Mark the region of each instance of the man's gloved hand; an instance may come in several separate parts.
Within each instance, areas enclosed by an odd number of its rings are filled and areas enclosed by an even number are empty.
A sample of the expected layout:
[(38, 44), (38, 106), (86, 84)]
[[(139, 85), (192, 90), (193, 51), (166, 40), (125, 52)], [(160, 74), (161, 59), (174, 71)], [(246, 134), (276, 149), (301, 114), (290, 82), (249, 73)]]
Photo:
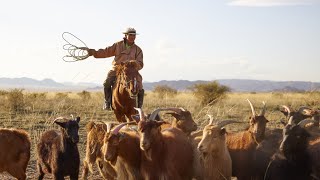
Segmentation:
[(91, 56), (95, 53), (95, 49), (90, 49), (87, 47), (79, 47), (79, 49), (84, 50), (86, 50), (89, 56)]

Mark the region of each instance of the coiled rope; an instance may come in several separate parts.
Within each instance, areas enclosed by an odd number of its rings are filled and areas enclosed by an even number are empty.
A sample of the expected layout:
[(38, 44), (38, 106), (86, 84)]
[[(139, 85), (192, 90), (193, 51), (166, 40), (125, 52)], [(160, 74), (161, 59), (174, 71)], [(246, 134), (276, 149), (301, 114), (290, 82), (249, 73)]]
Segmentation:
[[(63, 45), (63, 49), (67, 51), (68, 53), (69, 54), (62, 57), (63, 61), (68, 62), (74, 62), (84, 60), (88, 58), (89, 56), (87, 49), (88, 49), (87, 45), (84, 42), (74, 35), (68, 32), (64, 32), (62, 35), (62, 37), (66, 43), (66, 44)], [(83, 46), (79, 47), (71, 43), (66, 39), (66, 35), (70, 35), (71, 36), (83, 44), (81, 45)], [(69, 59), (72, 58), (71, 60)]]

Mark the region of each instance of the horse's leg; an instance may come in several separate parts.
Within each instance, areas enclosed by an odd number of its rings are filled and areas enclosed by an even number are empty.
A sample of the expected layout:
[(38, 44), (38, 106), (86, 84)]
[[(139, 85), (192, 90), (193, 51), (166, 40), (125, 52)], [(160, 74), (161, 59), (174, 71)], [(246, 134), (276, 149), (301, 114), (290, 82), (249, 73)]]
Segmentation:
[(125, 115), (119, 114), (120, 113), (115, 113), (116, 118), (118, 122), (126, 122), (126, 120)]

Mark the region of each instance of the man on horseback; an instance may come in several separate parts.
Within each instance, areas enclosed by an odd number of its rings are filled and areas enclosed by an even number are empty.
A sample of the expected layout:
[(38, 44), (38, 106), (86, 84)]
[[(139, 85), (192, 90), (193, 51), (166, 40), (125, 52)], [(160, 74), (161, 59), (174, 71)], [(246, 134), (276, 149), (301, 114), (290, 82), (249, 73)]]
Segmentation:
[[(129, 27), (122, 33), (126, 36), (120, 41), (115, 43), (111, 46), (107, 47), (104, 49), (100, 49), (97, 51), (94, 49), (87, 49), (89, 56), (92, 56), (96, 58), (105, 58), (114, 56), (114, 59), (112, 63), (113, 67), (108, 73), (107, 77), (103, 84), (104, 86), (104, 90), (105, 100), (103, 109), (110, 110), (111, 104), (111, 97), (112, 91), (111, 87), (112, 87), (115, 81), (116, 77), (115, 67), (123, 62), (133, 60), (137, 61), (139, 65), (138, 69), (141, 70), (143, 67), (143, 53), (140, 47), (135, 44), (134, 41), (137, 34), (134, 28)], [(143, 103), (144, 93), (144, 88), (138, 92), (138, 107), (141, 108)]]

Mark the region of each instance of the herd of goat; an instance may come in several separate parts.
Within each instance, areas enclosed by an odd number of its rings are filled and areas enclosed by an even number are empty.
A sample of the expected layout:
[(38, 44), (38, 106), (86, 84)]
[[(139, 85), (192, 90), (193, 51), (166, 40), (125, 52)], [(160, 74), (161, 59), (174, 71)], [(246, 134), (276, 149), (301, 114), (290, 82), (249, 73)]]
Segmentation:
[[(251, 102), (248, 100), (252, 113), (249, 119), (249, 128), (244, 131), (236, 132), (226, 132), (225, 126), (232, 123), (240, 123), (239, 121), (231, 120), (215, 121), (209, 114), (209, 123), (201, 130), (197, 130), (197, 125), (194, 121), (190, 112), (182, 108), (160, 108), (147, 115), (142, 110), (137, 108), (138, 115), (131, 116), (137, 121), (124, 123), (108, 122), (106, 123), (91, 121), (86, 125), (87, 135), (86, 153), (83, 162), (82, 178), (87, 179), (89, 173), (93, 173), (93, 167), (98, 168), (103, 179), (138, 180), (142, 179), (151, 180), (230, 180), (232, 176), (240, 180), (320, 180), (320, 130), (319, 126), (320, 110), (316, 110), (306, 107), (302, 107), (296, 111), (284, 105), (281, 111), (285, 116), (286, 121), (281, 121), (285, 128), (268, 130), (265, 126), (269, 121), (265, 118), (266, 108), (264, 101), (261, 113), (257, 114)], [(80, 117), (71, 120), (60, 116), (53, 122), (61, 127), (60, 130), (48, 130), (43, 133), (37, 145), (37, 157), (38, 179), (43, 179), (45, 174), (52, 174), (55, 179), (59, 180), (68, 175), (71, 180), (78, 179), (80, 166), (80, 157), (77, 145), (79, 138), (78, 134)], [(22, 130), (0, 128), (0, 173), (5, 171), (20, 180), (26, 179), (26, 170), (30, 157), (30, 149), (31, 145), (28, 133)], [(169, 123), (160, 117), (161, 110), (175, 117), (173, 122)]]

